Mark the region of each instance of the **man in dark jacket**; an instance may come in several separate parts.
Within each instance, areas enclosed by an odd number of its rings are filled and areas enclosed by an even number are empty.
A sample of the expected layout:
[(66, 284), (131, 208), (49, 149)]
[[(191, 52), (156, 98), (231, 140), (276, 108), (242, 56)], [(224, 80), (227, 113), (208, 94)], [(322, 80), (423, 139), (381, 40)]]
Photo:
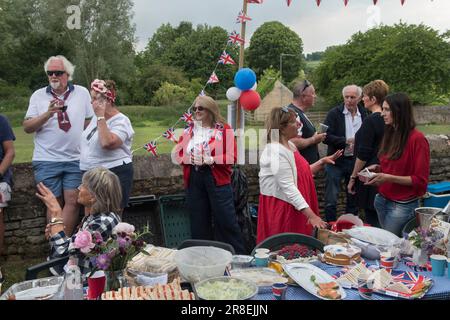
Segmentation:
[[(335, 221), (337, 217), (336, 214), (337, 201), (343, 178), (346, 186), (350, 179), (354, 164), (354, 156), (353, 152), (355, 135), (361, 126), (363, 120), (365, 119), (366, 113), (364, 108), (358, 105), (362, 95), (362, 89), (355, 85), (347, 85), (343, 90), (344, 103), (331, 109), (328, 113), (325, 122), (328, 126), (327, 135), (324, 143), (328, 145), (327, 155), (333, 155), (337, 150), (344, 149), (344, 155), (336, 160), (334, 165), (327, 164), (326, 169), (325, 204), (326, 221)], [(358, 214), (358, 209), (356, 206), (354, 196), (346, 191), (346, 213)]]
[(296, 112), (298, 119), (302, 125), (300, 129), (299, 136), (290, 140), (291, 142), (295, 144), (297, 148), (304, 158), (311, 164), (319, 160), (318, 144), (324, 140), (326, 136), (326, 133), (317, 133), (315, 128), (311, 121), (308, 118), (305, 113), (308, 109), (312, 107), (315, 101), (316, 96), (314, 87), (307, 79), (294, 85), (293, 94), (293, 102), (287, 107), (295, 112)]

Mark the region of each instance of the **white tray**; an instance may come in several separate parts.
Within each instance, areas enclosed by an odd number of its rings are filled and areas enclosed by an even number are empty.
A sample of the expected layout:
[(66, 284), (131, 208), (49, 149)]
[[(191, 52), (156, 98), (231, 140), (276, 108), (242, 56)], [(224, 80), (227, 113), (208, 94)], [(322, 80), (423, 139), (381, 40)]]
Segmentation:
[(298, 263), (292, 263), (290, 264), (284, 264), (283, 267), (287, 274), (298, 284), (308, 292), (317, 297), (324, 300), (334, 300), (320, 296), (317, 292), (318, 288), (316, 286), (310, 279), (314, 274), (317, 283), (336, 282), (340, 288), (338, 290), (342, 298), (335, 300), (345, 299), (346, 293), (344, 289), (339, 285), (333, 277), (321, 269), (315, 266), (310, 264)]

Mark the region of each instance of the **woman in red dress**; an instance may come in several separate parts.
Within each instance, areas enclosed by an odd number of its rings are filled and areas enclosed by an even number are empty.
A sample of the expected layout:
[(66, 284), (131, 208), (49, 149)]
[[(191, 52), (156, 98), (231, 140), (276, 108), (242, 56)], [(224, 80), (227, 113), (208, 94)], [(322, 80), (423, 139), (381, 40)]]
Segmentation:
[(296, 137), (300, 124), (296, 119), (295, 113), (286, 107), (272, 109), (266, 125), (268, 142), (261, 156), (259, 177), (260, 191), (258, 214), (257, 244), (268, 237), (282, 232), (293, 232), (311, 235), (314, 227), (323, 228), (327, 224), (320, 218), (318, 202), (313, 178), (313, 174), (324, 168), (324, 164), (333, 164), (335, 160), (343, 154), (341, 149), (333, 155), (325, 157), (310, 165), (301, 155), (295, 146), (289, 140)]

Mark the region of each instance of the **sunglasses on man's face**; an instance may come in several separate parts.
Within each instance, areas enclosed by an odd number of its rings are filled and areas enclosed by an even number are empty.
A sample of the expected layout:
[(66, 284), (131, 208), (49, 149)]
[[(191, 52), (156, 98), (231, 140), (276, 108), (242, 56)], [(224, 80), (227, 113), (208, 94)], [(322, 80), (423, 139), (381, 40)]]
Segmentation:
[(46, 72), (48, 76), (52, 76), (54, 75), (58, 77), (63, 75), (66, 72), (64, 71), (48, 71)]
[(311, 87), (311, 83), (307, 80), (305, 78), (304, 82), (303, 86), (304, 84), (304, 86), (301, 92), (302, 94), (310, 85)]
[(195, 105), (192, 109), (194, 112), (199, 111), (203, 111), (205, 108), (201, 106), (195, 107)]

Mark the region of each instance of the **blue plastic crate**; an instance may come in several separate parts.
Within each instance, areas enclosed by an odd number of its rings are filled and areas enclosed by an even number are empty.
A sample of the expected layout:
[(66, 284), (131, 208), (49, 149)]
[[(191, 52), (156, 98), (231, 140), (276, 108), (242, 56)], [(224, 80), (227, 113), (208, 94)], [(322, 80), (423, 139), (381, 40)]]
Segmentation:
[(448, 181), (428, 185), (427, 191), (429, 196), (424, 199), (424, 206), (429, 207), (444, 208), (450, 200), (450, 182)]

